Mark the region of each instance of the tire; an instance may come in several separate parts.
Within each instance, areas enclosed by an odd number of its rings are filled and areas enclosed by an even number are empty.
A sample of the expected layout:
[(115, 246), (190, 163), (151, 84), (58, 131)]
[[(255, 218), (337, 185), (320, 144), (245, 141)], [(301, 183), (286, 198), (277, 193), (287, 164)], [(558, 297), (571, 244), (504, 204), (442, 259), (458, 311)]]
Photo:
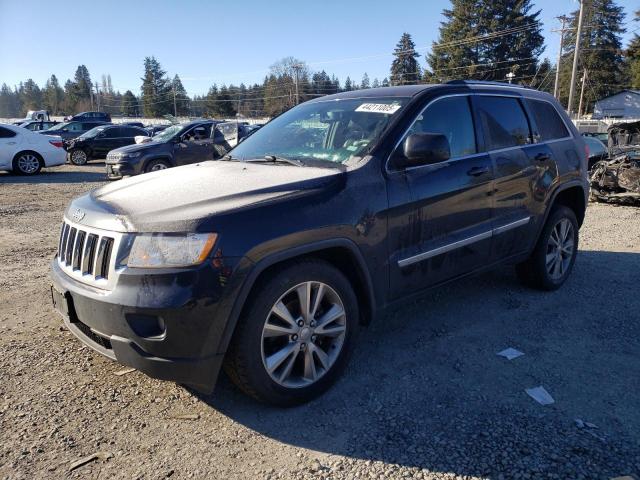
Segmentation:
[(41, 170), (44, 163), (42, 157), (35, 152), (29, 151), (18, 153), (14, 158), (12, 163), (13, 171), (14, 172), (20, 175), (29, 176), (38, 174)]
[[(310, 259), (291, 264), (278, 270), (255, 287), (239, 321), (225, 358), (224, 369), (233, 382), (243, 391), (259, 401), (282, 407), (298, 405), (309, 401), (325, 392), (338, 378), (346, 366), (358, 324), (358, 303), (351, 284), (340, 271), (327, 262)], [(311, 312), (308, 316), (301, 315), (299, 292), (308, 292), (309, 303)], [(289, 322), (272, 312), (276, 309), (284, 315), (289, 314)], [(321, 290), (320, 305), (315, 304)], [(324, 318), (327, 323), (319, 323)]]
[(170, 168), (172, 166), (165, 160), (157, 159), (155, 160), (151, 160), (147, 165), (145, 168), (145, 173), (149, 173), (149, 172), (162, 170)]
[(76, 149), (72, 149), (69, 153), (69, 157), (70, 161), (73, 165), (80, 166), (87, 164), (89, 157), (88, 153), (82, 149), (78, 148)]
[[(578, 224), (575, 214), (570, 208), (561, 205), (553, 208), (541, 233), (537, 243), (530, 257), (524, 262), (517, 265), (516, 270), (518, 276), (525, 285), (538, 289), (550, 291), (558, 289), (564, 283), (571, 273), (578, 250), (579, 235)], [(562, 246), (559, 250), (556, 246), (559, 241)]]

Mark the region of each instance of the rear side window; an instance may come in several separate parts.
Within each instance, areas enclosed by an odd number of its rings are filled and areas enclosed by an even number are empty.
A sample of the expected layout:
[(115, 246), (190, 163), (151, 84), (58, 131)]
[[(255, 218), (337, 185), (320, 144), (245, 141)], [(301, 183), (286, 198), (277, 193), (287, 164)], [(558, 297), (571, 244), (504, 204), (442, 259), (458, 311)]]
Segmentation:
[(131, 127), (123, 127), (121, 128), (122, 132), (121, 136), (124, 137), (130, 137), (132, 138), (136, 136), (144, 135), (148, 135), (146, 132), (140, 129)]
[(119, 127), (111, 127), (113, 128), (108, 128), (104, 130), (105, 136), (107, 138), (118, 138), (122, 136), (121, 134), (121, 130), (123, 130)]
[(445, 135), (449, 141), (451, 158), (455, 158), (477, 153), (474, 127), (467, 96), (458, 97), (447, 97), (436, 101), (427, 107), (425, 111), (418, 117), (410, 129), (407, 135), (415, 133), (436, 133)]
[(541, 140), (546, 141), (568, 137), (569, 133), (564, 123), (553, 105), (544, 101), (532, 100), (528, 100), (530, 108), (534, 118)]
[(475, 101), (482, 126), (486, 143), (489, 150), (513, 147), (531, 143), (531, 134), (528, 120), (518, 99), (509, 97), (489, 96), (477, 96)]
[(11, 130), (6, 128), (0, 127), (0, 138), (11, 138), (17, 135), (16, 134), (16, 133)]

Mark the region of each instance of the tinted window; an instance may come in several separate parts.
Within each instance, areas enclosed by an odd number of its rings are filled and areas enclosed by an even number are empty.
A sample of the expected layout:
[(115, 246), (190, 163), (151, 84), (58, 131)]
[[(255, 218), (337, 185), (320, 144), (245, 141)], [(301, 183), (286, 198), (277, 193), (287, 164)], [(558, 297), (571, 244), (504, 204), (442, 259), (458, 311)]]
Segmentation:
[(531, 143), (531, 134), (527, 118), (518, 99), (506, 97), (488, 96), (476, 96), (476, 103), (479, 115), (488, 149), (492, 150), (517, 146)]
[(90, 122), (83, 122), (82, 125), (82, 130), (89, 130), (97, 126), (100, 126), (101, 124), (102, 123)]
[(542, 141), (545, 141), (562, 138), (569, 136), (569, 132), (558, 113), (552, 104), (544, 101), (528, 100), (531, 111), (534, 117), (537, 128)]
[(73, 122), (68, 124), (65, 128), (69, 131), (79, 131), (88, 130), (93, 127), (83, 127), (83, 124), (77, 122)]
[(437, 133), (445, 135), (450, 143), (451, 158), (459, 157), (476, 153), (476, 146), (474, 126), (469, 105), (468, 97), (464, 96), (444, 98), (433, 103), (418, 117), (410, 129), (408, 135), (414, 133)]
[(125, 127), (121, 128), (122, 133), (121, 134), (122, 137), (131, 137), (131, 138), (136, 136), (143, 135), (147, 136), (149, 134), (148, 133), (140, 129), (129, 127)]
[(589, 148), (589, 152), (591, 156), (600, 155), (607, 153), (607, 148), (601, 141), (596, 138), (592, 137), (583, 137), (584, 141), (585, 141)]
[(17, 135), (16, 134), (16, 133), (11, 130), (1, 127), (0, 128), (0, 138), (11, 138)]
[(122, 129), (119, 127), (112, 127), (114, 128), (110, 128), (104, 129), (105, 137), (106, 138), (117, 138), (122, 136)]

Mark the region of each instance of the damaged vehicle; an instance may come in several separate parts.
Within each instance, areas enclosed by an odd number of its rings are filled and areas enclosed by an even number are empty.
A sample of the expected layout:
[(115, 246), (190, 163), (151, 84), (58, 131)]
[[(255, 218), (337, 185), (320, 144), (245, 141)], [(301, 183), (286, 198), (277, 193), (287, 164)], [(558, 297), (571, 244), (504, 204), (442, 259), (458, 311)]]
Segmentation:
[[(579, 230), (584, 218), (588, 194), (586, 145), (559, 103), (550, 94), (503, 83), (459, 81), (441, 85), (413, 85), (344, 92), (307, 101), (283, 113), (246, 138), (220, 160), (211, 160), (146, 174), (102, 187), (74, 199), (64, 213), (57, 253), (51, 263), (52, 299), (69, 330), (81, 341), (104, 356), (157, 378), (175, 381), (203, 392), (212, 392), (221, 367), (244, 392), (261, 401), (286, 407), (308, 401), (325, 392), (344, 372), (359, 328), (405, 305), (425, 290), (505, 264), (513, 264), (523, 283), (542, 290), (558, 290), (570, 276), (578, 252)], [(165, 129), (169, 151), (182, 151), (183, 137), (199, 123)], [(132, 156), (156, 141), (119, 150)]]
[(611, 159), (596, 163), (593, 167), (590, 177), (591, 199), (596, 201), (621, 203), (640, 204), (640, 122), (630, 122), (611, 125), (608, 130), (608, 144)]

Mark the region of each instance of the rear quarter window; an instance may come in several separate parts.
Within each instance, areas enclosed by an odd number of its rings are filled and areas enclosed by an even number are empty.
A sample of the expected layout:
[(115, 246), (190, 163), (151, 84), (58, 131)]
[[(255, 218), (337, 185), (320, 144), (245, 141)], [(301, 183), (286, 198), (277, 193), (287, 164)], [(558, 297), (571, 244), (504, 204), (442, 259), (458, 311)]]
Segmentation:
[(529, 99), (528, 102), (536, 124), (540, 138), (543, 141), (565, 138), (570, 135), (562, 119), (552, 104), (546, 101), (534, 100)]
[(16, 136), (16, 133), (15, 132), (11, 130), (6, 128), (0, 127), (0, 138), (11, 138), (15, 136)]

